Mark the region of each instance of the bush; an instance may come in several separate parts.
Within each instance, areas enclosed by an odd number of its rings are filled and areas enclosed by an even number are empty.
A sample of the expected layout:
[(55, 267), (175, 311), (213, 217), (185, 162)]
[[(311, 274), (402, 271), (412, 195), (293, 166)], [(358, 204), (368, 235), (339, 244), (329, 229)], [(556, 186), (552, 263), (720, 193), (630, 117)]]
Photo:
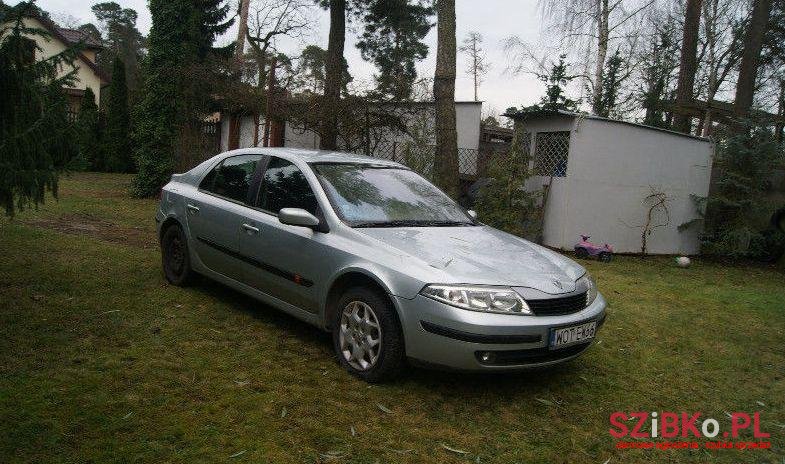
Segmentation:
[(525, 182), (532, 175), (529, 168), (530, 160), (530, 153), (528, 148), (525, 144), (523, 127), (518, 127), (515, 131), (509, 152), (506, 156), (497, 154), (488, 164), (488, 181), (481, 189), (475, 207), (479, 217), (484, 223), (512, 234), (538, 241), (541, 227), (539, 201), (542, 196), (542, 192), (530, 192), (525, 190)]
[(782, 233), (771, 228), (770, 221), (776, 205), (766, 197), (771, 193), (771, 174), (776, 165), (781, 162), (780, 152), (770, 130), (764, 127), (752, 127), (719, 143), (714, 168), (718, 173), (710, 195), (705, 201), (705, 232), (702, 238), (702, 248), (705, 253), (733, 258), (747, 258), (765, 260), (777, 259), (784, 247)]

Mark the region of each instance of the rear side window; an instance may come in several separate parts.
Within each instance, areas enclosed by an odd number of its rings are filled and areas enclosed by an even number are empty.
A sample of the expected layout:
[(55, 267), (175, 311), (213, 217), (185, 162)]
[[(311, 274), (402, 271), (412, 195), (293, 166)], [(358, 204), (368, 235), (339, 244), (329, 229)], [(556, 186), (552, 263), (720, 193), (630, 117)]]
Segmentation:
[(210, 171), (200, 184), (200, 189), (236, 201), (246, 203), (252, 177), (261, 158), (261, 155), (241, 155), (228, 158), (223, 161), (217, 166)]
[(314, 194), (303, 173), (292, 162), (272, 156), (263, 177), (258, 206), (263, 210), (277, 215), (281, 208), (301, 208), (315, 215), (317, 214), (317, 202)]

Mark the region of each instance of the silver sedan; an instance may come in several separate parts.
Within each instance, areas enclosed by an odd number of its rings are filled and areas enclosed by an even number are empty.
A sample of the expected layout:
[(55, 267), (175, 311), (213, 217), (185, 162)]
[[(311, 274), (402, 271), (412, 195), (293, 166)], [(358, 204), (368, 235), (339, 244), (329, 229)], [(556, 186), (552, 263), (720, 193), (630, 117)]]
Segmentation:
[(476, 371), (500, 371), (553, 364), (575, 358), (590, 345), (605, 316), (606, 302), (583, 267), (553, 251), (484, 225), (421, 176), (399, 163), (345, 153), (301, 150), (252, 148), (231, 151), (215, 156), (183, 174), (175, 174), (162, 191), (160, 205), (156, 214), (165, 276), (174, 285), (186, 285), (198, 274), (215, 280), (332, 333), (334, 348), (341, 366), (371, 383), (399, 374), (409, 361), (426, 365)]

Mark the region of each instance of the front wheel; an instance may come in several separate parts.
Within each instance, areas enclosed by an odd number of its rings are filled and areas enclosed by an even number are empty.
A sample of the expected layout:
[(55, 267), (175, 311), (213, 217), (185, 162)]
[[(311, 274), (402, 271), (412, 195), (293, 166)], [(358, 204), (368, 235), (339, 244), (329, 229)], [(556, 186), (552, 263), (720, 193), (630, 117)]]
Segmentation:
[(605, 252), (601, 252), (598, 257), (599, 259), (599, 261), (606, 263), (610, 262), (612, 260), (612, 256), (611, 253)]
[(161, 242), (162, 262), (164, 273), (167, 281), (174, 285), (181, 286), (186, 286), (193, 280), (193, 272), (191, 268), (187, 241), (185, 235), (180, 226), (176, 225), (172, 225), (165, 230), (162, 236)]
[(339, 363), (352, 374), (368, 382), (374, 383), (392, 379), (401, 373), (405, 364), (404, 340), (395, 310), (386, 296), (364, 287), (357, 287), (347, 290), (339, 301), (335, 319), (332, 324), (333, 342)]

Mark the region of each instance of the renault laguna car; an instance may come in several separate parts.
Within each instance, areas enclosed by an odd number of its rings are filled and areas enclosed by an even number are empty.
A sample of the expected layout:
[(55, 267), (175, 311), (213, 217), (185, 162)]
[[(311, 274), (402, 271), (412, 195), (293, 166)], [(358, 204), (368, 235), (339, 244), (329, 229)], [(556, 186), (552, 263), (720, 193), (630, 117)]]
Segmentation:
[(187, 285), (196, 274), (206, 276), (332, 333), (333, 345), (340, 364), (351, 373), (372, 382), (394, 377), (411, 361), (424, 365), (472, 371), (500, 371), (549, 365), (575, 358), (590, 345), (605, 317), (606, 302), (583, 267), (550, 250), (483, 224), (425, 179), (399, 163), (354, 154), (278, 148), (232, 150), (214, 157), (185, 173), (175, 175), (163, 189), (156, 217), (166, 279), (174, 285)]

